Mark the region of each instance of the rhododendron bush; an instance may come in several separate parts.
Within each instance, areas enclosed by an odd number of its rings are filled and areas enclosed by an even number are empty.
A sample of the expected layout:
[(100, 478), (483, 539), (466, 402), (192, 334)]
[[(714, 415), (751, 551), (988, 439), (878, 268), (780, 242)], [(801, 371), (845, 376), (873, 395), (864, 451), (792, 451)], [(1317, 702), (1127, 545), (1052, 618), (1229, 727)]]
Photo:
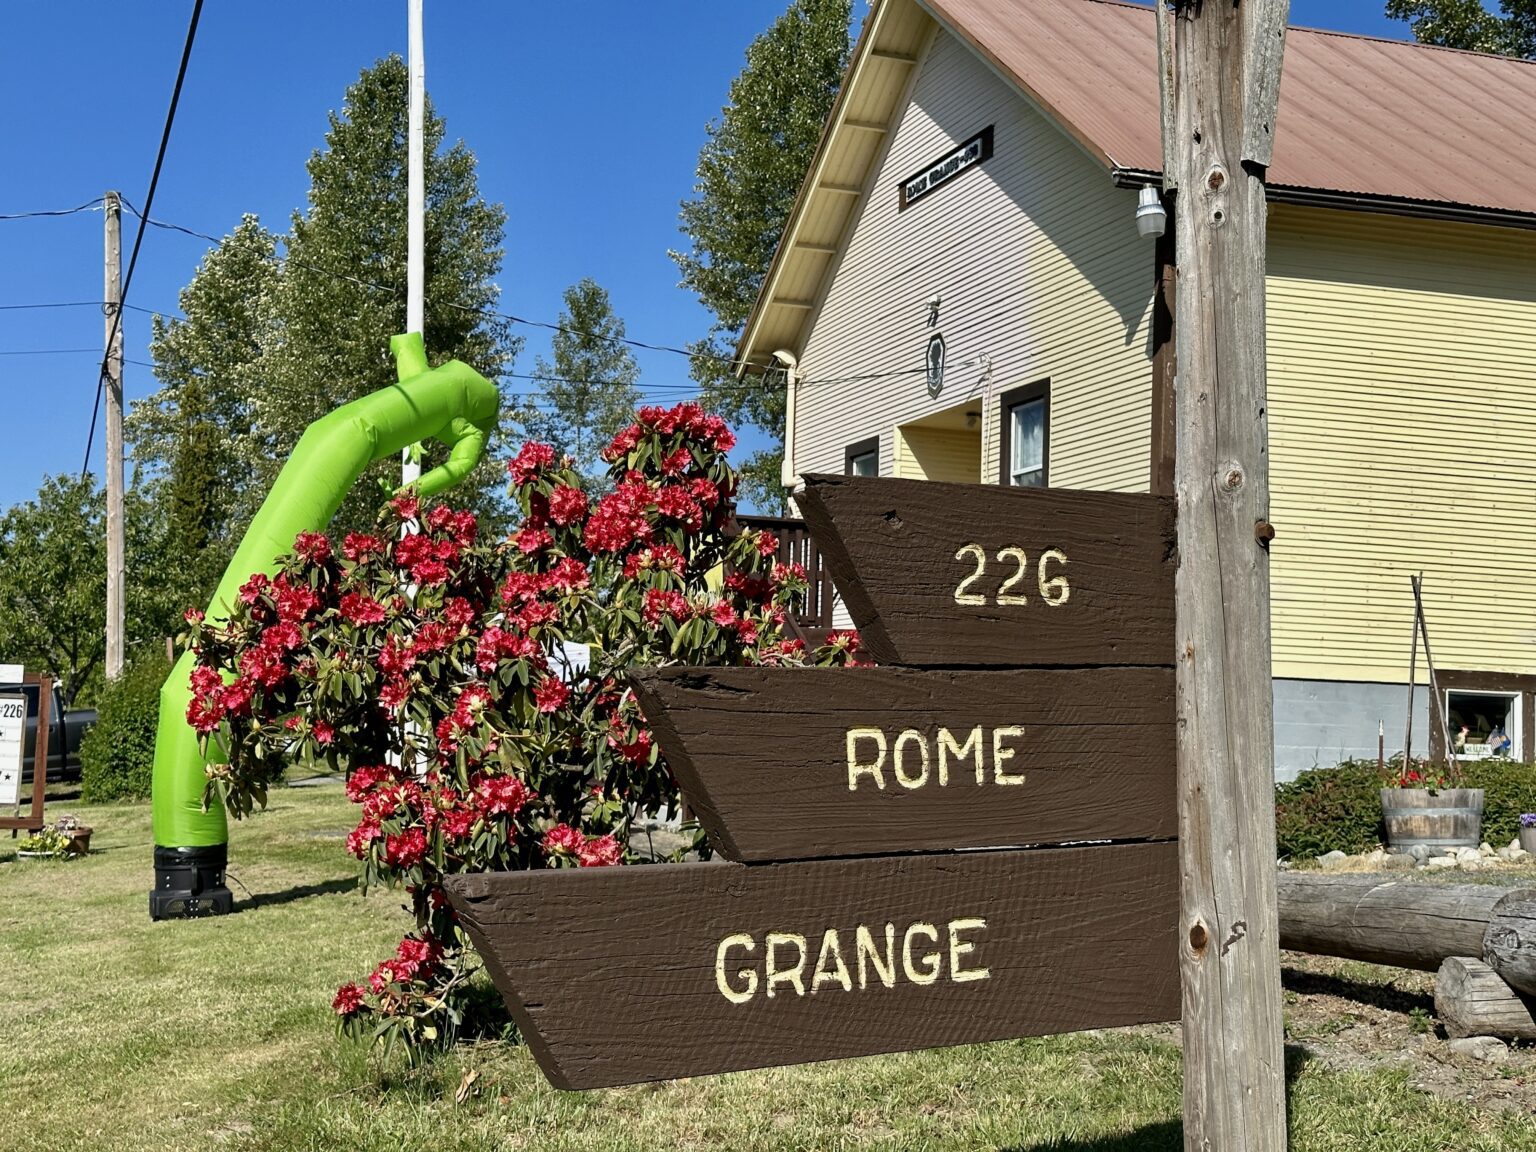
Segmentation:
[[(677, 789), (623, 678), (627, 669), (656, 664), (806, 663), (802, 644), (785, 636), (786, 615), (806, 584), (803, 569), (779, 563), (770, 534), (732, 531), (735, 477), (724, 456), (735, 440), (723, 422), (686, 403), (668, 410), (649, 408), (605, 450), (611, 467), (605, 494), (593, 496), (548, 445), (526, 444), (508, 466), (522, 521), (506, 540), (482, 540), (473, 516), (442, 506), (424, 507), (408, 492), (389, 503), (374, 534), (301, 534), (275, 576), (253, 575), (219, 626), (194, 618), (194, 697), (187, 716), (211, 754), (209, 793), (237, 816), (250, 812), (297, 754), (325, 758), (348, 771), (347, 793), (361, 811), (346, 848), (363, 862), (366, 883), (400, 885), (411, 899), (415, 928), (365, 981), (340, 988), (333, 1005), (347, 1028), (419, 1047), (449, 1041), (460, 1027), (472, 954), (442, 893), (443, 876), (466, 871), (614, 865), (626, 860), (631, 825), (677, 807)], [(851, 663), (856, 640), (844, 634), (815, 655), (820, 663)]]

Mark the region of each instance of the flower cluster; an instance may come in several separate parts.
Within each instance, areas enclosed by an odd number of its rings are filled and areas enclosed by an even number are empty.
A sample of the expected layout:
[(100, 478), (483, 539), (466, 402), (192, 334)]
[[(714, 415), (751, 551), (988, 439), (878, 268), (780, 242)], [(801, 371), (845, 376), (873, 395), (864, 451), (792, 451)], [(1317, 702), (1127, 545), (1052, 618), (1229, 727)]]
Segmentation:
[[(670, 409), (645, 408), (603, 453), (611, 468), (602, 495), (589, 494), (567, 462), (549, 445), (526, 444), (508, 464), (521, 521), (505, 540), (483, 541), (474, 517), (403, 494), (388, 503), (373, 534), (350, 533), (336, 546), (322, 533), (303, 533), (273, 573), (252, 575), (220, 620), (188, 616), (197, 660), (188, 722), (225, 754), (209, 766), (210, 788), (237, 816), (249, 812), (296, 754), (348, 771), (347, 795), (360, 811), (346, 849), (363, 862), (366, 882), (399, 885), (410, 895), (416, 927), (366, 981), (342, 986), (332, 1005), (347, 1027), (415, 1045), (447, 1042), (457, 1028), (472, 954), (442, 890), (444, 876), (467, 871), (616, 865), (625, 861), (631, 824), (677, 805), (676, 787), (623, 676), (634, 666), (661, 664), (797, 664), (812, 658), (783, 628), (807, 576), (798, 566), (779, 563), (772, 535), (736, 529), (732, 507), (736, 478), (723, 456), (735, 440), (720, 418), (687, 403)], [(843, 632), (815, 656), (819, 663), (857, 663), (857, 638)]]
[(1437, 764), (1426, 758), (1412, 757), (1406, 759), (1398, 754), (1389, 766), (1388, 786), (1403, 789), (1423, 789), (1438, 791), (1461, 786), (1461, 775), (1458, 766)]

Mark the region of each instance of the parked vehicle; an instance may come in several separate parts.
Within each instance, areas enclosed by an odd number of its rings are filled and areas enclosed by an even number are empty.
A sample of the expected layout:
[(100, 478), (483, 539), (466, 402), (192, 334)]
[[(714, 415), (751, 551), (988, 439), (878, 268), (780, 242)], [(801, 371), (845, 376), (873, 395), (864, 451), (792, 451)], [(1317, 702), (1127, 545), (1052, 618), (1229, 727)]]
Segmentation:
[[(97, 714), (94, 709), (70, 709), (65, 706), (61, 692), (56, 684), (52, 693), (48, 746), (48, 760), (45, 780), (49, 783), (77, 780), (81, 777), (80, 745), (85, 733), (96, 722)], [(35, 754), (39, 691), (39, 684), (0, 683), (0, 695), (23, 694), (27, 703), (27, 724), (22, 781), (31, 781)]]

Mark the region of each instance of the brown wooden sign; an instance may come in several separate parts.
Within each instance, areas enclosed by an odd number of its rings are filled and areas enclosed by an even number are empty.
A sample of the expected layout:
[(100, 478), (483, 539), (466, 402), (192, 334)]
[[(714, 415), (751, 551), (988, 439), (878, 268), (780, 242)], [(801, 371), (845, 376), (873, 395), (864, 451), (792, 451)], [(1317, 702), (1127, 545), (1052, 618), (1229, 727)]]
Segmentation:
[(445, 879), (448, 893), (547, 1077), (559, 1088), (592, 1088), (742, 1069), (1174, 1019), (1179, 1014), (1177, 846), (1163, 843), (757, 865), (707, 864), (462, 875)]
[(924, 671), (888, 668), (854, 669), (673, 668), (640, 673), (632, 681), (670, 767), (718, 852), (733, 860), (760, 861), (1097, 840), (1171, 839), (1176, 836), (1174, 672), (1164, 668), (978, 671)]
[(1176, 567), (1173, 500), (1145, 494), (1088, 492), (808, 474), (797, 501), (868, 652), (879, 664), (939, 667), (989, 666), (1000, 667), (1173, 665), (1173, 574)]

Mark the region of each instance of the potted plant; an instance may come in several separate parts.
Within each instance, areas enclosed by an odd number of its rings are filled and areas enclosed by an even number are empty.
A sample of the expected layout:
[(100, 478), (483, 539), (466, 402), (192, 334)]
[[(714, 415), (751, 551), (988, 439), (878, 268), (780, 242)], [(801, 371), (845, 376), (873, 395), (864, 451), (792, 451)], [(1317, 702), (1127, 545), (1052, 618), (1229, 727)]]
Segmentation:
[(70, 855), (70, 840), (68, 835), (50, 827), (46, 827), (20, 840), (18, 847), (18, 856), (22, 858), (64, 858)]
[(72, 815), (64, 815), (59, 818), (55, 826), (57, 831), (67, 836), (70, 841), (69, 855), (89, 855), (89, 845), (93, 828), (80, 822), (78, 818)]
[(1536, 855), (1536, 813), (1525, 813), (1520, 815), (1520, 829), (1519, 838), (1521, 849)]
[(1484, 790), (1463, 787), (1459, 766), (1453, 762), (1449, 766), (1432, 764), (1426, 759), (1409, 758), (1398, 761), (1388, 784), (1380, 793), (1388, 846), (1401, 851), (1419, 844), (1437, 854), (1464, 848), (1477, 848), (1481, 838), (1481, 821), (1484, 802)]

